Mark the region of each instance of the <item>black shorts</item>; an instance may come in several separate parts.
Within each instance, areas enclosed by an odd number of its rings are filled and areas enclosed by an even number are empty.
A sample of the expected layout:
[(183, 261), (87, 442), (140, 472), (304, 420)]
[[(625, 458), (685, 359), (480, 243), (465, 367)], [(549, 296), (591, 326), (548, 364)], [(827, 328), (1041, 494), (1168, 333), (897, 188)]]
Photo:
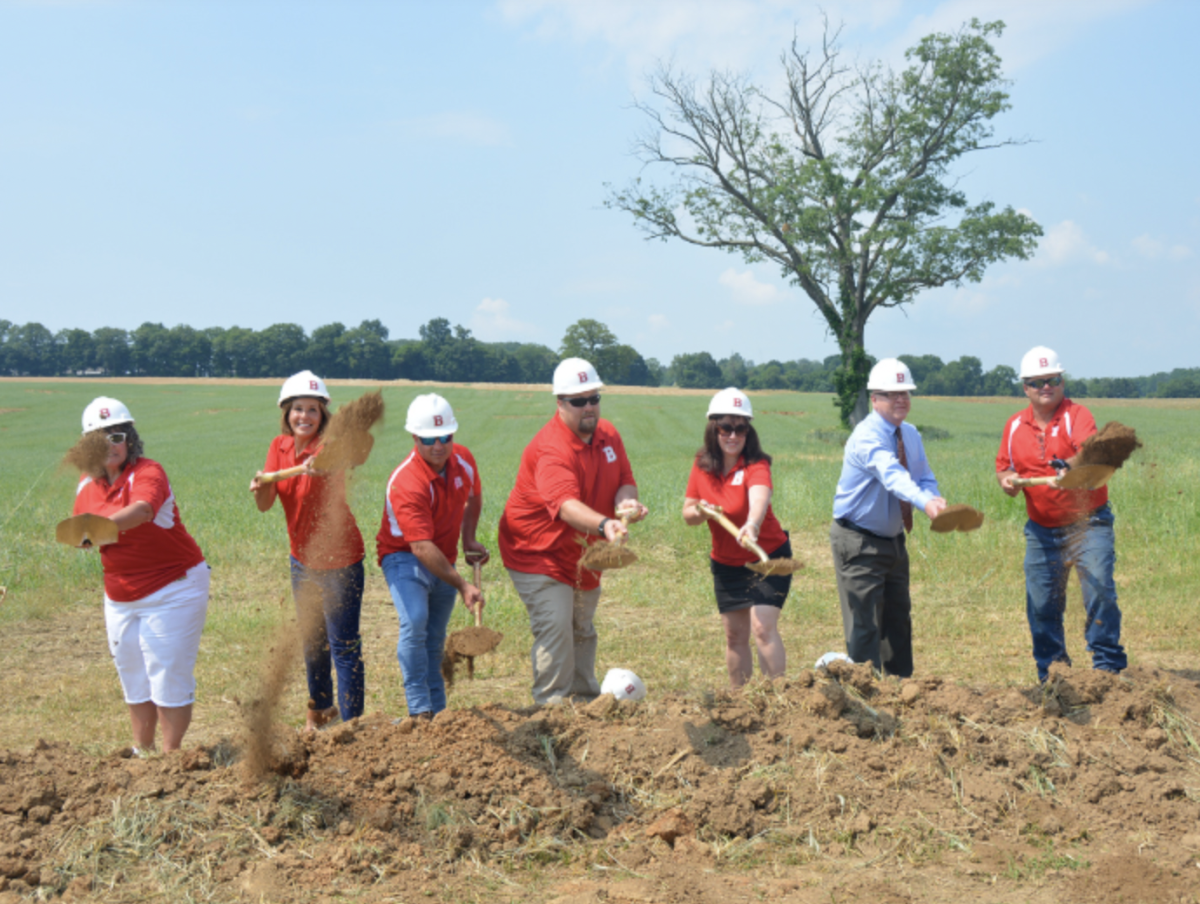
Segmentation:
[[(782, 609), (790, 589), (792, 575), (762, 576), (744, 566), (730, 566), (710, 559), (710, 568), (714, 581), (714, 588), (719, 612), (723, 614), (749, 608), (758, 605), (767, 605)], [(792, 552), (789, 538), (780, 547), (768, 554), (770, 558), (791, 558)]]

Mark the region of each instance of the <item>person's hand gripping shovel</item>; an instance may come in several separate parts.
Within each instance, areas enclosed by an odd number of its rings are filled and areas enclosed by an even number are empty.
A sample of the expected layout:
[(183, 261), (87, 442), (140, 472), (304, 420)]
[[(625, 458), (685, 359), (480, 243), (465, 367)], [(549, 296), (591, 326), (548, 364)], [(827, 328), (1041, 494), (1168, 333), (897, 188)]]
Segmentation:
[(759, 557), (759, 562), (748, 564), (747, 568), (763, 576), (780, 575), (790, 575), (804, 568), (804, 562), (791, 558), (771, 559), (758, 543), (746, 537), (741, 536), (741, 531), (724, 513), (720, 508), (702, 500), (696, 504), (698, 509), (710, 518), (715, 520), (739, 541), (741, 545), (753, 552)]
[[(474, 679), (474, 658), (494, 650), (503, 640), (503, 634), (483, 626), (482, 619), (484, 601), (481, 593), (479, 601), (473, 611), (475, 626), (453, 631), (447, 639), (442, 662), (442, 671), (443, 677), (448, 685), (453, 684), (456, 664), (459, 660), (466, 659), (469, 679)], [(470, 551), (465, 553), (465, 558), (473, 566), (475, 586), (482, 591), (482, 566), (485, 559), (485, 553)]]

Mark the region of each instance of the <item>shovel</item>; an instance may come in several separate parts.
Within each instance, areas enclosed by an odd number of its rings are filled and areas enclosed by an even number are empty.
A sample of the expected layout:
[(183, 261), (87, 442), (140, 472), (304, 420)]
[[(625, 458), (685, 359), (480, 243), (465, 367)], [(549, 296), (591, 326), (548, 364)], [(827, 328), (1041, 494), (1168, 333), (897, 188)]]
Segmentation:
[[(759, 556), (760, 561), (745, 566), (763, 576), (782, 575), (790, 575), (804, 568), (804, 563), (791, 558), (772, 559), (757, 543), (746, 538), (740, 541), (743, 546)], [(698, 508), (718, 521), (728, 532), (737, 538), (739, 529), (719, 508), (699, 501)]]
[[(588, 546), (580, 560), (579, 565), (583, 568), (595, 571), (600, 571), (625, 567), (638, 561), (638, 556), (625, 546), (625, 537), (615, 542), (610, 542), (602, 540)], [(617, 513), (623, 524), (627, 526), (629, 522), (629, 511)]]
[[(383, 416), (384, 408), (380, 390), (364, 395), (342, 407), (331, 417), (321, 449), (311, 461), (311, 469), (325, 472), (352, 469), (365, 463), (373, 447), (374, 438), (368, 430)], [(278, 471), (265, 473), (258, 478), (261, 484), (275, 483), (307, 472), (309, 467), (307, 463)]]
[(975, 530), (982, 526), (984, 514), (980, 511), (968, 505), (962, 504), (947, 506), (938, 516), (931, 521), (930, 528), (933, 532), (944, 533), (956, 531), (967, 532)]
[[(495, 649), (503, 639), (503, 634), (482, 626), (482, 602), (474, 611), (475, 626), (453, 632), (447, 639), (442, 662), (442, 675), (448, 685), (453, 685), (456, 663), (461, 659), (466, 659), (469, 679), (474, 680), (474, 658)], [(482, 566), (481, 557), (477, 554), (467, 554), (466, 558), (473, 564), (475, 586), (482, 590)]]
[(1014, 478), (1011, 484), (1016, 487), (1051, 486), (1060, 489), (1094, 490), (1105, 486), (1115, 471), (1115, 467), (1093, 464), (1074, 467), (1061, 476), (1053, 476), (1029, 478)]
[(119, 536), (119, 531), (116, 522), (103, 516), (92, 514), (82, 514), (60, 521), (56, 527), (56, 540), (68, 546), (86, 548), (117, 543)]

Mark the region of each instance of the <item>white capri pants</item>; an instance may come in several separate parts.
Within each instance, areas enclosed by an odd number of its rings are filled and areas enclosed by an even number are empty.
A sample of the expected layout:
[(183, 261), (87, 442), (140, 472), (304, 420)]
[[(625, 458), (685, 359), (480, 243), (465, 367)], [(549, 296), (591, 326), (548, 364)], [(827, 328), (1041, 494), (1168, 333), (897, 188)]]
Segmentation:
[(151, 701), (158, 707), (175, 708), (193, 704), (195, 696), (194, 669), (207, 611), (211, 568), (202, 561), (181, 578), (134, 602), (114, 602), (105, 595), (105, 619), (110, 652), (118, 672), (127, 704), (135, 705)]

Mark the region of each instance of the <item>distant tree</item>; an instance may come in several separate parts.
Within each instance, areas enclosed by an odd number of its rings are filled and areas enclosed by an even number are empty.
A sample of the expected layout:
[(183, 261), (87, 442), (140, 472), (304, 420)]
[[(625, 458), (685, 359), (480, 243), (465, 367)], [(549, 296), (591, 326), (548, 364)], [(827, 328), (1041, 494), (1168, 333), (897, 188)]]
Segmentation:
[(588, 361), (600, 371), (602, 380), (607, 378), (601, 365), (606, 362), (606, 355), (619, 344), (617, 338), (607, 326), (593, 319), (583, 318), (568, 327), (562, 341), (559, 351), (562, 358), (579, 357)]
[(978, 358), (971, 356), (964, 356), (958, 360), (950, 362), (940, 370), (929, 375), (924, 382), (922, 391), (932, 395), (955, 396), (971, 396), (980, 395), (983, 383), (982, 362)]
[(138, 375), (157, 376), (168, 374), (174, 362), (175, 351), (172, 345), (170, 332), (160, 323), (145, 322), (131, 333), (131, 353), (134, 370)]
[(520, 377), (519, 382), (528, 383), (551, 383), (554, 369), (559, 359), (556, 353), (552, 349), (539, 344), (529, 343), (520, 345), (510, 352), (519, 367)]
[(926, 392), (925, 383), (930, 376), (940, 371), (945, 365), (941, 358), (935, 355), (923, 355), (919, 356), (909, 355), (900, 355), (898, 359), (906, 364), (909, 368), (919, 392)]
[(0, 318), (0, 375), (8, 375), (10, 372), (8, 361), (8, 351), (7, 347), (8, 337), (13, 325), (11, 322), (6, 319)]
[(341, 322), (336, 322), (316, 328), (310, 335), (307, 354), (308, 367), (320, 376), (328, 378), (346, 378), (350, 376), (349, 358), (345, 340), (346, 328)]
[(393, 371), (391, 360), (392, 351), (387, 342), (390, 330), (377, 319), (363, 321), (358, 327), (346, 332), (343, 338), (349, 370), (349, 375), (356, 378), (382, 379), (390, 379)]
[(431, 379), (429, 364), (425, 350), (425, 342), (408, 340), (399, 342), (393, 347), (391, 354), (392, 371), (399, 379), (418, 380), (424, 380)]
[(663, 110), (646, 102), (638, 105), (652, 128), (635, 146), (646, 164), (664, 164), (669, 175), (665, 186), (643, 186), (641, 180), (608, 196), (607, 206), (629, 212), (650, 238), (676, 239), (741, 255), (749, 263), (770, 261), (815, 304), (842, 351), (843, 363), (834, 376), (844, 423), (867, 414), (865, 388), (869, 367), (863, 339), (866, 322), (876, 310), (910, 303), (925, 289), (981, 279), (987, 266), (1005, 258), (1028, 258), (1042, 229), (1024, 214), (986, 202), (971, 206), (950, 169), (967, 154), (1016, 142), (993, 140), (992, 118), (1010, 107), (999, 59), (989, 41), (1003, 31), (1003, 23), (971, 21), (954, 34), (930, 34), (905, 53), (910, 65), (898, 75), (877, 63), (850, 67), (841, 62), (837, 31), (827, 32), (821, 51), (815, 57), (794, 43), (782, 59), (786, 86), (778, 97), (736, 75), (714, 71), (703, 86), (664, 65), (648, 83)]
[(1188, 374), (1175, 377), (1159, 385), (1155, 395), (1160, 398), (1195, 398), (1200, 397), (1200, 375)]
[(169, 373), (174, 376), (191, 377), (211, 376), (213, 368), (211, 339), (205, 331), (199, 331), (187, 325), (178, 325), (171, 328), (170, 333), (174, 356), (174, 360)]
[(722, 379), (726, 386), (740, 387), (746, 387), (749, 374), (745, 361), (740, 354), (735, 353), (729, 357), (718, 362), (722, 372)]
[(210, 341), (212, 349), (214, 374), (221, 376), (244, 377), (261, 376), (258, 366), (259, 356), (259, 336), (251, 329), (235, 326), (228, 329), (210, 332)]
[(58, 349), (52, 333), (43, 324), (31, 322), (18, 326), (10, 326), (7, 332), (5, 345), (8, 368), (20, 375), (43, 376), (52, 376), (58, 373)]
[(722, 388), (723, 379), (721, 369), (711, 354), (705, 351), (693, 354), (676, 355), (673, 359), (671, 367), (676, 386), (686, 388)]
[(419, 328), (419, 334), (422, 341), (432, 348), (437, 348), (453, 339), (454, 335), (448, 320), (444, 318), (436, 318)]
[(647, 385), (657, 386), (661, 386), (665, 385), (666, 370), (656, 358), (650, 358), (645, 361), (651, 382)]
[(102, 326), (93, 332), (93, 343), (96, 363), (106, 375), (117, 376), (127, 373), (131, 362), (131, 339), (129, 333), (123, 329)]
[(59, 368), (69, 374), (81, 373), (97, 365), (93, 335), (86, 330), (75, 328), (60, 330), (54, 338), (58, 348)]
[(987, 396), (1017, 396), (1019, 388), (1019, 383), (1016, 372), (1012, 367), (1005, 365), (998, 365), (985, 374), (982, 381), (981, 394)]
[(255, 363), (247, 362), (255, 376), (265, 377), (284, 378), (306, 368), (305, 359), (308, 345), (308, 341), (303, 328), (298, 325), (289, 323), (280, 323), (272, 325), (257, 333), (257, 357)]
[(786, 389), (788, 385), (782, 363), (776, 360), (772, 360), (758, 366), (749, 374), (745, 387), (753, 390), (770, 389)]

